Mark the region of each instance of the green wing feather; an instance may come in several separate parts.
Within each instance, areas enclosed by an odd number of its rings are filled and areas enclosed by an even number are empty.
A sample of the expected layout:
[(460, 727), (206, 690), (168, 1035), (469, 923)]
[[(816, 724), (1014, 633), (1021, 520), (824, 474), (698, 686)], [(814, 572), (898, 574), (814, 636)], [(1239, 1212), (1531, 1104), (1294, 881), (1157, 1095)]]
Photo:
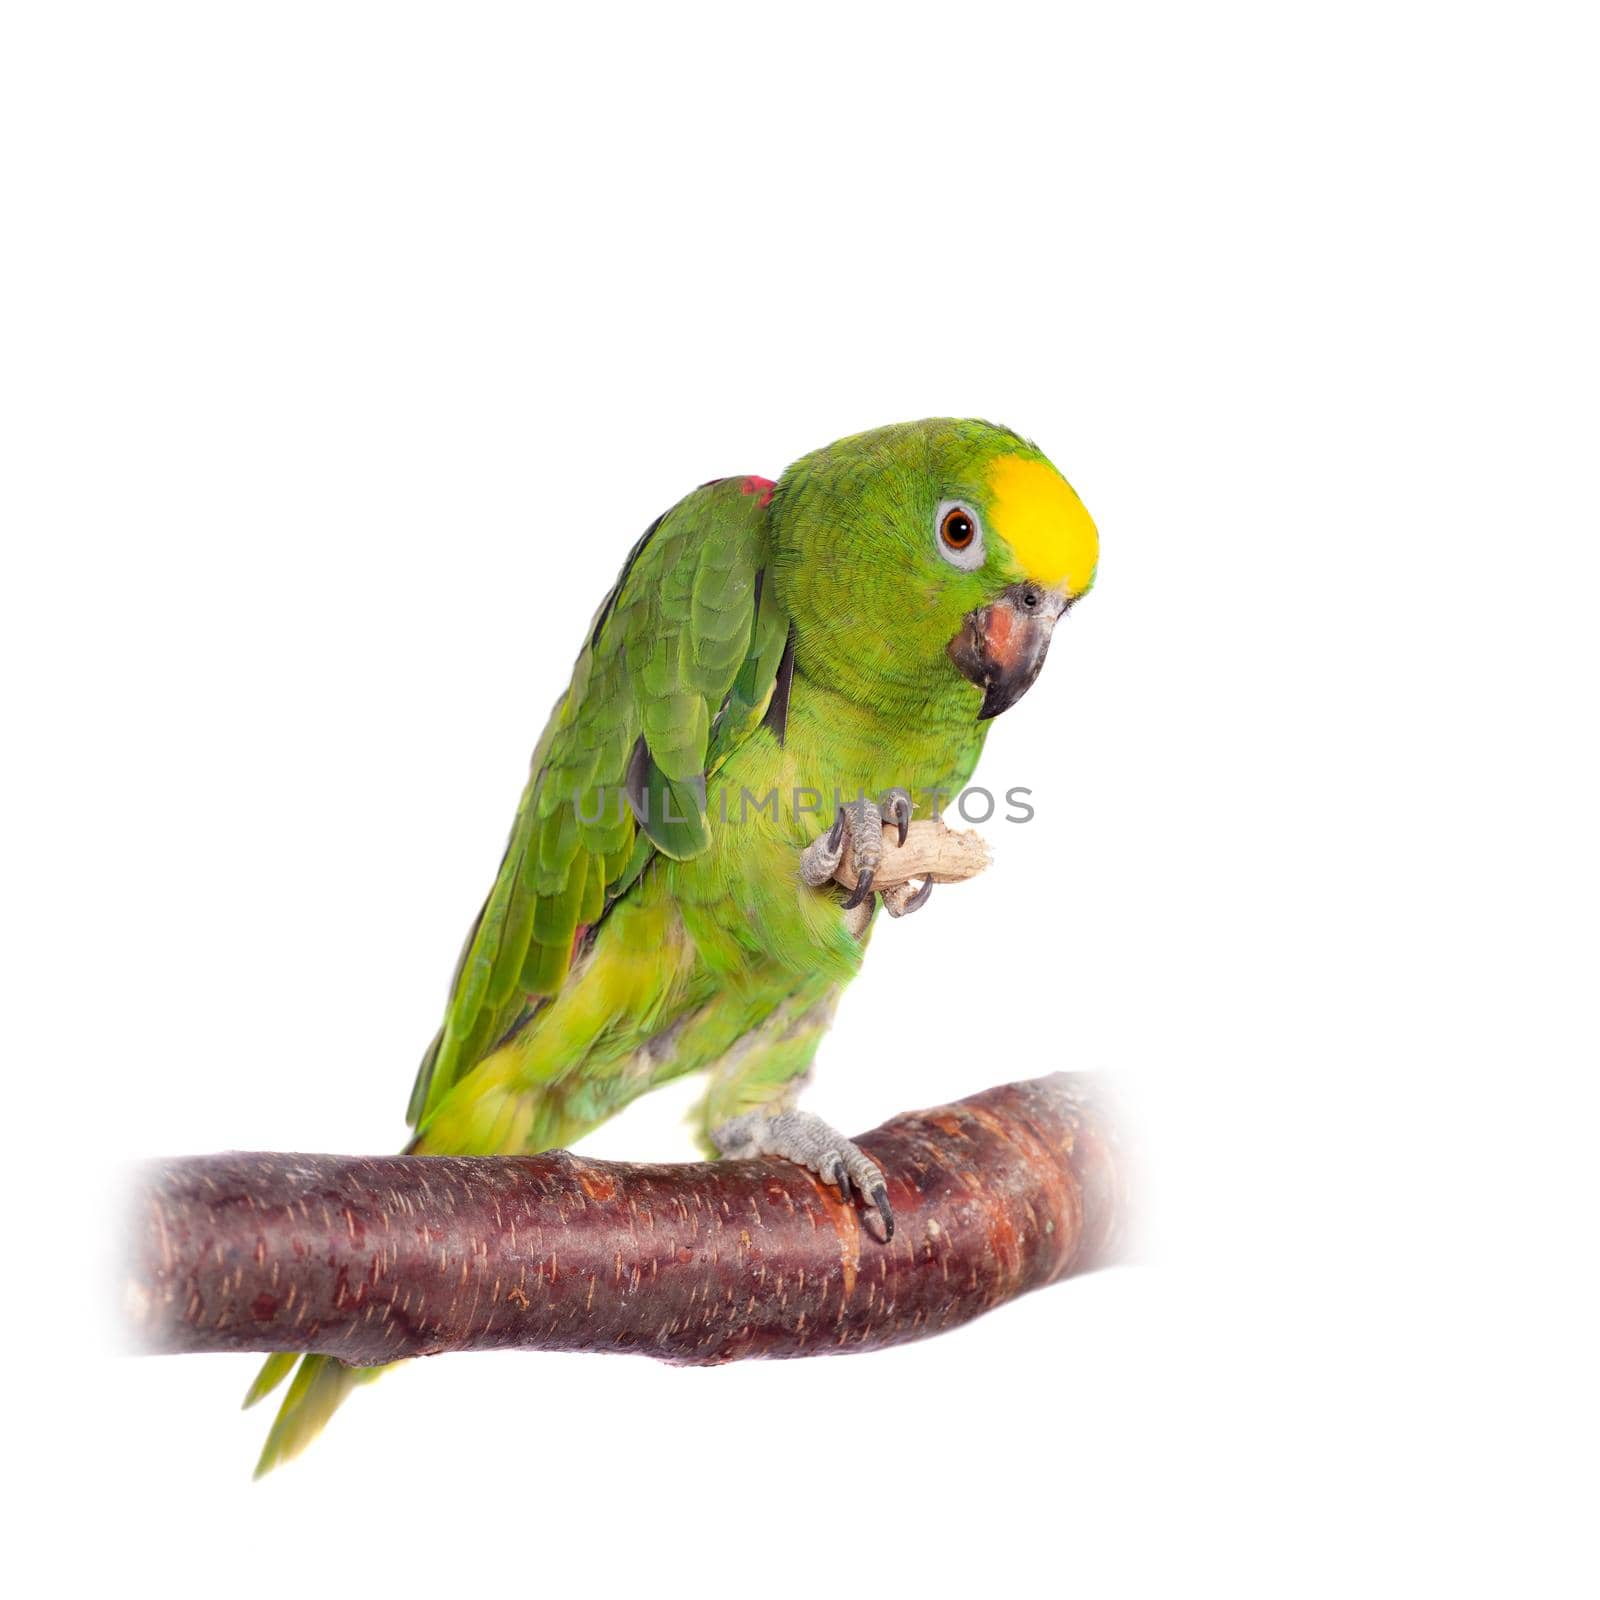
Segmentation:
[(617, 583), (598, 611), (568, 687), (539, 742), (497, 879), (461, 954), (442, 1026), (419, 1068), (407, 1119), (419, 1127), (453, 1084), (566, 978), (579, 928), (593, 925), (656, 851), (681, 859), (706, 849), (705, 778), (760, 723), (787, 636), (787, 623), (762, 576), (767, 557), (767, 483), (758, 479), (726, 479), (701, 487), (656, 521), (635, 546)]
[[(407, 1118), (419, 1127), (450, 1088), (566, 978), (578, 929), (595, 925), (659, 852), (682, 858), (706, 848), (705, 782), (732, 750), (758, 727), (772, 696), (789, 626), (763, 577), (767, 556), (766, 480), (732, 479), (704, 486), (657, 520), (636, 545), (596, 616), (570, 682), (540, 739), (497, 878), (458, 959), (443, 1025), (422, 1059)], [(300, 1359), (259, 1461), (258, 1475), (303, 1450), (351, 1391), (383, 1370), (350, 1368), (332, 1357), (312, 1355)], [(298, 1359), (287, 1353), (269, 1357), (245, 1400), (252, 1405), (282, 1384)], [(631, 790), (639, 811), (623, 800)]]

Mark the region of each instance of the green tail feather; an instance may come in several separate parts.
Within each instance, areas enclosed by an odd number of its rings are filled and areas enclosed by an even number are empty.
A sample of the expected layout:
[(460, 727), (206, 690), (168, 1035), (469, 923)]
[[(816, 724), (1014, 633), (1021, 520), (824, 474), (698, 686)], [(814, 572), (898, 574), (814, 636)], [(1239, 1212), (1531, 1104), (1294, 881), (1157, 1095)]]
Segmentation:
[[(299, 1453), (318, 1435), (348, 1394), (356, 1387), (377, 1378), (386, 1367), (351, 1367), (330, 1356), (310, 1355), (298, 1359), (300, 1363), (268, 1435), (253, 1476), (258, 1478)], [(248, 1408), (279, 1386), (297, 1359), (291, 1352), (270, 1355), (248, 1392), (244, 1404)]]
[(281, 1352), (269, 1356), (254, 1380), (243, 1401), (243, 1409), (249, 1409), (277, 1388), (288, 1375), (299, 1358), (293, 1353)]

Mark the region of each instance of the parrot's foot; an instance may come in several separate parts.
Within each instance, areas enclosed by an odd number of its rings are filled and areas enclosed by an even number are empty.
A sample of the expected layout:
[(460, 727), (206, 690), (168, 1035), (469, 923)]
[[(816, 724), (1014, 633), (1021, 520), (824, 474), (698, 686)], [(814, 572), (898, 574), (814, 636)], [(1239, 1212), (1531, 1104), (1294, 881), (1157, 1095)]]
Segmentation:
[(880, 892), (880, 899), (891, 917), (898, 918), (919, 910), (930, 898), (934, 880), (930, 875), (918, 887), (909, 882), (892, 886)]
[(815, 1114), (795, 1109), (772, 1113), (761, 1109), (742, 1115), (712, 1130), (711, 1137), (721, 1154), (734, 1160), (772, 1154), (806, 1167), (825, 1182), (837, 1185), (843, 1200), (849, 1201), (852, 1187), (875, 1206), (883, 1225), (885, 1244), (894, 1236), (894, 1220), (881, 1170), (871, 1158)]
[[(820, 887), (830, 882), (839, 866), (848, 840), (857, 877), (855, 886), (843, 907), (858, 937), (870, 915), (874, 879), (882, 860), (884, 825), (894, 826), (900, 846), (905, 844), (913, 807), (909, 794), (902, 787), (889, 790), (881, 807), (864, 797), (839, 808), (830, 831), (814, 841), (801, 854), (800, 877), (809, 887)], [(894, 885), (881, 892), (882, 901), (892, 917), (901, 917), (920, 909), (931, 897), (932, 877), (914, 889), (909, 883)], [(865, 915), (854, 915), (866, 907)]]

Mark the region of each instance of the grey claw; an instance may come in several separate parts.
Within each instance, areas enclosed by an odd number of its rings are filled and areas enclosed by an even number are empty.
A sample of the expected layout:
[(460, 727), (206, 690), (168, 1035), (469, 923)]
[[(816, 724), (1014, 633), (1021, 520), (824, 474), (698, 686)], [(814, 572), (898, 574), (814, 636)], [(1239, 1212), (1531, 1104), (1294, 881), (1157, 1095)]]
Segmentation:
[(913, 806), (909, 795), (903, 788), (893, 788), (887, 795), (880, 813), (884, 820), (892, 822), (896, 826), (899, 846), (903, 847), (906, 842)]
[(875, 871), (872, 867), (860, 872), (857, 883), (849, 898), (845, 901), (842, 909), (846, 911), (854, 910), (862, 904), (871, 892)]
[(846, 1203), (850, 1202), (851, 1192), (848, 1168), (844, 1158), (841, 1154), (836, 1160), (835, 1170), (833, 1179), (840, 1192), (841, 1200)]
[(840, 808), (828, 833), (817, 838), (800, 853), (799, 875), (802, 882), (813, 888), (820, 888), (832, 879), (842, 857), (848, 822), (845, 812)]
[(891, 917), (898, 918), (908, 915), (924, 906), (931, 896), (933, 881), (930, 875), (914, 891), (909, 883), (894, 885), (881, 891), (883, 904)]
[(872, 1189), (870, 1197), (876, 1207), (884, 1225), (886, 1243), (893, 1238), (895, 1226), (893, 1213), (887, 1199), (886, 1186), (880, 1183)]

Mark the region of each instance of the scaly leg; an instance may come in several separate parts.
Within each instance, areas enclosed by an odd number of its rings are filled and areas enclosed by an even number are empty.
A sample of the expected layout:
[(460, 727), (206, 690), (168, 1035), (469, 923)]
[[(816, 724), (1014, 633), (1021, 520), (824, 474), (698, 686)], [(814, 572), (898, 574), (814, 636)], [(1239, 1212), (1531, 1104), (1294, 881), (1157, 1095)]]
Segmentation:
[(830, 1022), (839, 991), (832, 984), (813, 984), (780, 1006), (766, 1021), (739, 1038), (710, 1071), (706, 1093), (697, 1114), (702, 1140), (716, 1153), (734, 1159), (773, 1154), (798, 1162), (849, 1197), (851, 1186), (875, 1205), (883, 1222), (885, 1243), (893, 1234), (893, 1219), (881, 1170), (856, 1146), (813, 1114), (796, 1110), (793, 1102), (805, 1081), (818, 1043)]
[[(830, 831), (817, 839), (801, 853), (800, 877), (809, 887), (820, 888), (828, 883), (841, 862), (848, 839), (857, 875), (857, 884), (842, 906), (858, 938), (870, 919), (874, 878), (882, 860), (884, 824), (896, 827), (899, 844), (904, 845), (913, 809), (909, 794), (902, 788), (890, 789), (881, 807), (864, 797), (839, 808)], [(881, 891), (882, 901), (892, 917), (905, 916), (921, 908), (931, 896), (932, 878), (914, 890), (908, 883)]]
[(749, 1112), (712, 1130), (712, 1137), (723, 1156), (736, 1159), (772, 1154), (800, 1164), (839, 1189), (842, 1200), (850, 1201), (852, 1187), (875, 1205), (884, 1226), (884, 1243), (893, 1238), (894, 1220), (881, 1170), (860, 1148), (813, 1113), (793, 1109), (774, 1112), (763, 1110)]

